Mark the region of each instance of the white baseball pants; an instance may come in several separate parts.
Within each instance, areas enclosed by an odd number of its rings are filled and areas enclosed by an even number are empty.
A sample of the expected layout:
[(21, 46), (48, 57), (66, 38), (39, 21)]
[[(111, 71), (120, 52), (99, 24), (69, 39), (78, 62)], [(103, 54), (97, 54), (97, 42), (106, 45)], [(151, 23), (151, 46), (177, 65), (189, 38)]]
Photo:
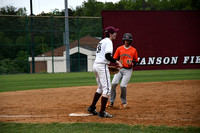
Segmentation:
[(96, 92), (100, 94), (102, 94), (102, 96), (107, 97), (110, 95), (111, 85), (110, 79), (110, 75), (109, 71), (108, 66), (107, 64), (94, 63), (93, 68), (95, 74), (98, 87)]

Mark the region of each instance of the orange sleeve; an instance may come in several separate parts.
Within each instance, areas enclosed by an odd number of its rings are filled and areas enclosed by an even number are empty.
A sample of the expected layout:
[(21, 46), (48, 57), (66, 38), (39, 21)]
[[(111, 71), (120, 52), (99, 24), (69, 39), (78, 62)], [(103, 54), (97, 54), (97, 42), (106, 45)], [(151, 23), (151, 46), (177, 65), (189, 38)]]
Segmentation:
[(112, 57), (117, 60), (118, 60), (120, 56), (119, 57), (120, 51), (119, 53), (120, 49), (119, 46), (115, 52), (114, 56)]
[(136, 49), (135, 48), (135, 53), (134, 57), (133, 57), (136, 62), (138, 62), (138, 54)]

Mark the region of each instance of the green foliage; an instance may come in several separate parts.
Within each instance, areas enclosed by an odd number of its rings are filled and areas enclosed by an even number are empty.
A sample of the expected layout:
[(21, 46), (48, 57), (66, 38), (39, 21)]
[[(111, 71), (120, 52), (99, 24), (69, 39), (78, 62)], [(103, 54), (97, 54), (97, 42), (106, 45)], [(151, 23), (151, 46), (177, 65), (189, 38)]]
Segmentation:
[(0, 13), (4, 15), (17, 15), (17, 8), (12, 6), (5, 6), (7, 7), (3, 7), (0, 9)]
[(17, 54), (17, 58), (15, 59), (16, 63), (16, 68), (15, 68), (18, 73), (27, 73), (28, 72), (27, 61), (27, 57), (28, 59), (27, 54), (27, 52), (25, 51), (19, 51)]
[(103, 133), (101, 132), (108, 133), (195, 133), (200, 132), (200, 128), (198, 127), (178, 127), (158, 126), (143, 126), (139, 125), (131, 126), (126, 124), (122, 124), (94, 123), (0, 123), (0, 131), (4, 132), (5, 133), (9, 132), (16, 133), (31, 133), (35, 132), (46, 133), (56, 133), (54, 132), (63, 133)]
[(8, 59), (4, 59), (0, 61), (0, 73), (4, 74), (15, 73), (27, 73), (28, 70), (27, 65), (27, 52), (25, 51), (19, 51), (17, 54), (15, 59), (13, 60)]
[(83, 6), (82, 9), (83, 7), (83, 12), (84, 16), (100, 16), (101, 10), (103, 7), (104, 6), (102, 2), (98, 2), (95, 0), (88, 0), (87, 2), (83, 2)]
[(101, 10), (199, 10), (200, 8), (200, 1), (196, 0), (150, 0), (142, 2), (144, 1), (142, 0), (136, 0), (134, 3), (133, 0), (120, 0), (120, 1), (116, 3), (108, 2), (102, 3), (104, 2), (98, 2), (95, 0), (88, 0), (87, 2), (83, 2), (82, 6), (78, 6), (74, 12), (74, 15), (77, 16), (101, 16)]
[(10, 59), (3, 59), (2, 61), (1, 59), (0, 66), (0, 73), (9, 73), (16, 72), (15, 69), (15, 63), (14, 62), (9, 60)]
[(11, 53), (12, 52), (8, 50), (10, 50), (10, 47), (4, 47), (7, 45), (12, 44), (12, 41), (7, 37), (6, 37), (4, 33), (0, 31), (0, 45), (1, 43), (0, 48), (0, 60), (2, 60), (6, 58), (8, 54), (9, 56)]

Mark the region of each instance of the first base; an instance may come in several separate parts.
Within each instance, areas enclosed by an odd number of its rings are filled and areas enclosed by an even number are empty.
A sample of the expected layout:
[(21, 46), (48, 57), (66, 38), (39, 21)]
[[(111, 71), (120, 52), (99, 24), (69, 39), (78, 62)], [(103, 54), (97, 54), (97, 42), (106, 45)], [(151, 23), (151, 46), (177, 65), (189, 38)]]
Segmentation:
[(92, 114), (80, 113), (72, 113), (68, 115), (71, 116), (89, 116), (94, 114)]

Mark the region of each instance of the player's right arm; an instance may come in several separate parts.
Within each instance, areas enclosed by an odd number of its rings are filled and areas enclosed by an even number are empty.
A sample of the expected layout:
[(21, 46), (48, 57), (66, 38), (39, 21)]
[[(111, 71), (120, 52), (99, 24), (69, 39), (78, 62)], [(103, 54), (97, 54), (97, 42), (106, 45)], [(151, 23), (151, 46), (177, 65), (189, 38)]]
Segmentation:
[(106, 53), (105, 56), (105, 58), (109, 61), (113, 63), (116, 63), (116, 59), (114, 59), (111, 55), (111, 53)]
[(105, 56), (105, 58), (109, 61), (113, 63), (116, 63), (121, 69), (123, 67), (121, 63), (117, 60), (112, 57), (111, 54), (112, 53), (106, 53)]

